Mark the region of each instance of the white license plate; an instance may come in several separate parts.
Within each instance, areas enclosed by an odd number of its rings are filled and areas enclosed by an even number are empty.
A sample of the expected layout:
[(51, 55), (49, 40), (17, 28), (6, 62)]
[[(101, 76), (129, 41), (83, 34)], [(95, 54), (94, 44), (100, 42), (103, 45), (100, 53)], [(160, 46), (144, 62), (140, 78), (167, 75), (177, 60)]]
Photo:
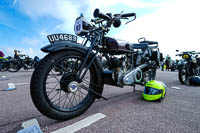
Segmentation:
[(53, 35), (48, 35), (47, 37), (50, 43), (54, 43), (57, 42), (66, 41), (77, 42), (77, 36), (69, 34), (51, 34)]

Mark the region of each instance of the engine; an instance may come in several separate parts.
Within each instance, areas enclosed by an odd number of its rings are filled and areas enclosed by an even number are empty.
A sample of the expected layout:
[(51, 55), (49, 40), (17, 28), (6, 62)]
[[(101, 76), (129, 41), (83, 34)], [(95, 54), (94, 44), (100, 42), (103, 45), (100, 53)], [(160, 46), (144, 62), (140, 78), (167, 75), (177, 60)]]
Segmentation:
[(141, 82), (142, 78), (143, 78), (143, 74), (142, 69), (147, 66), (146, 64), (138, 66), (139, 67), (132, 67), (134, 66), (130, 64), (130, 60), (128, 58), (124, 57), (119, 58), (115, 57), (114, 57), (110, 59), (111, 61), (111, 63), (115, 69), (116, 74), (116, 78), (115, 81), (117, 81), (117, 85), (121, 86), (124, 85), (131, 85), (135, 83), (136, 82)]

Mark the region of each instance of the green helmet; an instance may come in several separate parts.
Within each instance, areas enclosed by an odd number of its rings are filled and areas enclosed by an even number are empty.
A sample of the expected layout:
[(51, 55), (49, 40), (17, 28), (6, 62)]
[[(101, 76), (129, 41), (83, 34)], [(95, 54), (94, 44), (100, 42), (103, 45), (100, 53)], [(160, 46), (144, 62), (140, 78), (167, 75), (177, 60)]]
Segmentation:
[(157, 100), (162, 101), (166, 94), (166, 86), (163, 82), (159, 81), (152, 80), (150, 81), (145, 84), (145, 88), (143, 94), (143, 98), (146, 100), (150, 101)]

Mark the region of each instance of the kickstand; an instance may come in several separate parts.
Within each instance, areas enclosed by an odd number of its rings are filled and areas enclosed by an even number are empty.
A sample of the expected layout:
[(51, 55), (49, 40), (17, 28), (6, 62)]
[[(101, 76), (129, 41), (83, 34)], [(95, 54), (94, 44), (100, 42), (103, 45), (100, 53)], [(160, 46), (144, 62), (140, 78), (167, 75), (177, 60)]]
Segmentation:
[(133, 93), (135, 93), (135, 85), (133, 85)]

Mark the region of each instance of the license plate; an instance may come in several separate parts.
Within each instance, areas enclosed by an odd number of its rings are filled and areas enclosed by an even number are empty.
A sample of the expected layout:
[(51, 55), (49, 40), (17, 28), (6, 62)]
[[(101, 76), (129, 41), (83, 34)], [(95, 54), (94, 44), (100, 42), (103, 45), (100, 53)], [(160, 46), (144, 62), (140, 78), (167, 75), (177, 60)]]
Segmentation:
[(69, 34), (50, 34), (52, 35), (48, 35), (47, 37), (50, 43), (61, 42), (62, 41), (66, 41), (77, 42), (77, 36)]

